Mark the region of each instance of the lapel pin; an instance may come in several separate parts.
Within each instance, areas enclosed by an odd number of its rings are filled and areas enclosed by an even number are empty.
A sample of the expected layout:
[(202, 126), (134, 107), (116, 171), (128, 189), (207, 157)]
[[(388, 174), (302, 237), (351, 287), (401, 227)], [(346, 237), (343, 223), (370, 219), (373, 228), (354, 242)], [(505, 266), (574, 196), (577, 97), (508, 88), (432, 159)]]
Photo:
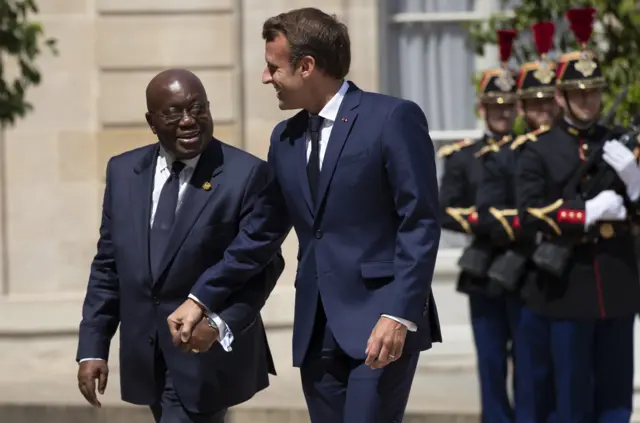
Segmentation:
[(202, 186), (202, 187), (205, 191), (209, 191), (211, 188), (212, 187), (210, 182), (209, 181), (205, 181)]
[(347, 122), (347, 118), (346, 117), (342, 117), (342, 119), (340, 119), (344, 122)]

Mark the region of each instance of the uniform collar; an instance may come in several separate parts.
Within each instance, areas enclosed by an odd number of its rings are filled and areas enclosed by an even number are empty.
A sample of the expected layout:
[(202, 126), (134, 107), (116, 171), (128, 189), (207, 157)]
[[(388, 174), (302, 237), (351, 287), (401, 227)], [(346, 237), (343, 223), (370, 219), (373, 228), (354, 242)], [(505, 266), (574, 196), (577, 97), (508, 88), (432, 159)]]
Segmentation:
[(500, 136), (489, 131), (485, 131), (485, 133), (482, 139), (482, 142), (487, 145), (493, 145), (491, 144), (502, 142), (503, 143), (507, 142), (513, 138), (513, 134), (509, 134), (502, 136)]
[(559, 119), (558, 126), (572, 136), (576, 138), (587, 138), (591, 137), (596, 133), (597, 127), (595, 123), (585, 128), (581, 128), (577, 126), (571, 122), (566, 118)]

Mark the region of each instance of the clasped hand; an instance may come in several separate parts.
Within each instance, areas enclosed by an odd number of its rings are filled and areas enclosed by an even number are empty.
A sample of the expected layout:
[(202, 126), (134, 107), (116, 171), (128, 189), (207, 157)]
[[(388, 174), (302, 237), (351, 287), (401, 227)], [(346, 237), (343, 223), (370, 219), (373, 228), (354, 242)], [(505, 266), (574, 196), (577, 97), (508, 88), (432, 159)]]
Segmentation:
[(219, 335), (217, 330), (209, 325), (205, 316), (205, 312), (201, 305), (189, 298), (167, 318), (173, 344), (185, 352), (190, 351), (195, 353), (208, 351), (217, 340)]
[(585, 222), (587, 228), (598, 221), (607, 221), (605, 220), (621, 221), (627, 219), (627, 211), (622, 197), (611, 190), (606, 190), (601, 192), (596, 197), (585, 202), (585, 213), (586, 217)]

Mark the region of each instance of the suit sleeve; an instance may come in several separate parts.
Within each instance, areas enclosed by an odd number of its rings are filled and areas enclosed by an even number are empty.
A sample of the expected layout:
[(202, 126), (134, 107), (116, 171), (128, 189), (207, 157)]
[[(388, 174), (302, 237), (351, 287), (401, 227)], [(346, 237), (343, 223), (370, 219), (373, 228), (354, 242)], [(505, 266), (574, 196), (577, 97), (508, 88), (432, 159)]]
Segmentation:
[(519, 220), (516, 208), (508, 207), (510, 184), (512, 177), (505, 170), (505, 165), (501, 160), (500, 154), (508, 154), (508, 151), (501, 151), (494, 153), (489, 153), (484, 157), (482, 177), (476, 197), (476, 204), (478, 216), (478, 231), (488, 234), (495, 245), (502, 246), (515, 242), (519, 229)]
[(266, 162), (260, 161), (252, 170), (246, 184), (241, 206), (239, 232), (224, 253), (223, 259), (205, 271), (193, 287), (191, 294), (211, 311), (219, 310), (231, 295), (242, 288), (268, 265), (277, 254), (291, 227), (283, 199), (273, 172)]
[(107, 167), (106, 183), (103, 202), (101, 222), (97, 247), (97, 252), (92, 262), (87, 289), (82, 309), (82, 318), (79, 329), (79, 336), (76, 360), (92, 358), (108, 359), (111, 340), (115, 333), (120, 322), (120, 304), (119, 281), (117, 271), (114, 248), (112, 241), (111, 199), (112, 183), (111, 173), (113, 169), (110, 160)]
[(403, 101), (391, 112), (384, 129), (382, 139), (386, 173), (392, 191), (396, 209), (400, 222), (396, 238), (394, 266), (395, 278), (393, 283), (396, 287), (394, 295), (389, 297), (387, 306), (382, 313), (417, 323), (421, 321), (425, 305), (431, 293), (431, 286), (441, 231), (438, 215), (438, 188), (435, 161), (434, 147), (429, 135), (427, 121), (421, 109), (413, 102)]
[(477, 222), (477, 217), (475, 205), (467, 204), (468, 200), (465, 197), (465, 187), (470, 183), (467, 179), (465, 168), (467, 164), (463, 161), (464, 156), (457, 152), (452, 155), (444, 159), (444, 170), (440, 186), (439, 199), (439, 212), (442, 228), (456, 232), (468, 234), (474, 234), (474, 227)]
[(520, 223), (522, 230), (529, 234), (541, 232), (551, 236), (575, 235), (584, 234), (585, 230), (585, 202), (579, 199), (567, 200), (560, 198), (549, 201), (546, 197), (546, 170), (540, 153), (530, 146), (519, 153), (516, 177), (516, 194)]
[(230, 296), (225, 306), (224, 305), (218, 314), (234, 335), (240, 335), (254, 324), (260, 312), (274, 288), (285, 267), (285, 260), (279, 251), (269, 264), (268, 264), (262, 272), (255, 276), (241, 289)]

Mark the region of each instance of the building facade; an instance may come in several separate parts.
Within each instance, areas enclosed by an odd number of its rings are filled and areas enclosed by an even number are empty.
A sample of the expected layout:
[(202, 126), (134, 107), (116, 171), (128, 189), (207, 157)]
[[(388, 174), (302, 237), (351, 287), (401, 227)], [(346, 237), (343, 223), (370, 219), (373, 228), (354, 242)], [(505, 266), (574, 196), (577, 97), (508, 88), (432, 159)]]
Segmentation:
[[(157, 72), (170, 67), (187, 67), (201, 77), (208, 91), (218, 138), (265, 158), (272, 127), (292, 113), (279, 111), (273, 89), (260, 83), (264, 65), (261, 26), (265, 19), (288, 9), (316, 4), (307, 0), (39, 0), (40, 19), (47, 35), (57, 38), (60, 54), (56, 58), (47, 53), (39, 61), (43, 76), (42, 84), (28, 93), (35, 111), (2, 135), (0, 147), (0, 344), (5, 359), (0, 361), (0, 379), (13, 377), (26, 367), (32, 375), (57, 373), (68, 379), (75, 370), (73, 361), (81, 304), (97, 240), (106, 162), (112, 155), (156, 141), (144, 121), (146, 84)], [(324, 0), (321, 8), (336, 15), (349, 26), (352, 44), (352, 68), (348, 77), (365, 90), (380, 91), (416, 101), (426, 112), (435, 144), (480, 135), (473, 109), (474, 95), (469, 73), (496, 64), (496, 49), (487, 49), (485, 57), (477, 57), (466, 47), (467, 35), (461, 23), (482, 19), (500, 8), (500, 0)], [(465, 300), (453, 291), (457, 253), (464, 240), (448, 234), (444, 235), (434, 284), (447, 337), (441, 353), (473, 357)], [(290, 367), (290, 341), (293, 312), (293, 282), (297, 245), (293, 232), (284, 246), (287, 268), (264, 312), (279, 369)], [(112, 348), (112, 369), (117, 370), (117, 348)]]

